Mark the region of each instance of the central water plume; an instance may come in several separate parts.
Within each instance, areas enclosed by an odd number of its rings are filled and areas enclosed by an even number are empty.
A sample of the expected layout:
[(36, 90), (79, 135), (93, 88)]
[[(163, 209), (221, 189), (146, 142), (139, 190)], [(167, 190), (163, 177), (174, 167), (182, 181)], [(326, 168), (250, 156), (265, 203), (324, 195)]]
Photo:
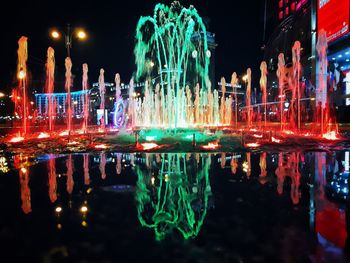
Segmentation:
[(141, 17), (137, 25), (136, 34), (136, 45), (134, 51), (137, 65), (136, 80), (143, 79), (145, 83), (143, 99), (135, 97), (132, 85), (130, 86), (129, 109), (129, 122), (132, 126), (173, 128), (195, 126), (219, 125), (220, 122), (217, 91), (212, 91), (208, 73), (211, 53), (208, 48), (207, 31), (202, 19), (194, 7), (183, 8), (178, 2), (174, 2), (170, 7), (160, 4), (156, 5), (153, 16)]

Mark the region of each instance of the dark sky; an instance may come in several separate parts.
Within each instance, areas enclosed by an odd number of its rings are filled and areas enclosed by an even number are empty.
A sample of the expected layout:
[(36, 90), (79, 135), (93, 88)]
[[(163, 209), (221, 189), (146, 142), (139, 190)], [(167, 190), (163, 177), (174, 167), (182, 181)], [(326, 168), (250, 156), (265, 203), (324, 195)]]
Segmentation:
[[(73, 26), (81, 26), (87, 29), (90, 38), (83, 44), (73, 40), (73, 47), (71, 55), (73, 62), (73, 74), (80, 75), (82, 71), (81, 66), (85, 62), (89, 64), (89, 79), (90, 83), (97, 81), (100, 67), (105, 68), (105, 81), (113, 81), (115, 72), (121, 73), (122, 82), (127, 82), (136, 68), (133, 55), (134, 35), (136, 25), (140, 16), (152, 15), (154, 6), (159, 2), (169, 4), (173, 1), (152, 0), (100, 1), (61, 0), (45, 1), (23, 1), (7, 1), (8, 8), (3, 7), (0, 22), (2, 26), (0, 49), (0, 90), (8, 91), (15, 76), (17, 55), (16, 57), (17, 43), (19, 37), (23, 35), (28, 37), (28, 48), (29, 56), (28, 67), (32, 74), (31, 79), (31, 85), (41, 91), (40, 82), (45, 78), (44, 71), (47, 47), (51, 45), (56, 50), (56, 75), (62, 79), (64, 75), (64, 60), (66, 53), (63, 41), (55, 42), (49, 38), (49, 29), (54, 26), (65, 28), (68, 22)], [(216, 34), (216, 41), (218, 45), (216, 52), (216, 76), (217, 80), (223, 75), (229, 80), (233, 70), (240, 74), (250, 65), (253, 69), (253, 74), (259, 75), (258, 65), (262, 56), (261, 50), (263, 34), (263, 10), (264, 0), (242, 0), (185, 0), (180, 2), (187, 7), (190, 3), (196, 7), (202, 17), (209, 17), (211, 22), (208, 30)], [(80, 87), (80, 83), (75, 83), (76, 87)]]

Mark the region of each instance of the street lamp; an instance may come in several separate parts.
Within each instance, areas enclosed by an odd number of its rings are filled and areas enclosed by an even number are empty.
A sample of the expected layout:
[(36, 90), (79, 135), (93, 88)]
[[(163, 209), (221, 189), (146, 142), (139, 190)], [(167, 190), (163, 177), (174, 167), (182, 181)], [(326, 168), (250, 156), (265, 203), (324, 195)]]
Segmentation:
[(52, 38), (57, 40), (61, 38), (62, 35), (64, 35), (65, 42), (65, 46), (67, 50), (67, 56), (70, 57), (70, 51), (72, 47), (72, 44), (73, 36), (80, 40), (84, 40), (87, 38), (87, 34), (84, 29), (80, 28), (71, 28), (70, 24), (67, 24), (67, 26), (66, 31), (61, 31), (56, 29), (52, 29), (50, 33), (50, 35)]

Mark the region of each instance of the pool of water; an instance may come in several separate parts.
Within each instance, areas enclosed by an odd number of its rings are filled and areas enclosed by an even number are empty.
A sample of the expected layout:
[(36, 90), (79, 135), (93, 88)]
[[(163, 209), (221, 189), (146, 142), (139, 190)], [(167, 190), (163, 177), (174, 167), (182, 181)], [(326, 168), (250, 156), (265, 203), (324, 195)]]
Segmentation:
[(122, 262), (152, 261), (181, 262), (348, 262), (350, 243), (349, 166), (349, 151), (301, 152), (258, 152), (216, 153), (141, 153), (137, 154), (107, 153), (55, 155), (45, 155), (29, 160), (23, 156), (0, 157), (0, 228), (1, 258), (12, 257), (11, 262)]

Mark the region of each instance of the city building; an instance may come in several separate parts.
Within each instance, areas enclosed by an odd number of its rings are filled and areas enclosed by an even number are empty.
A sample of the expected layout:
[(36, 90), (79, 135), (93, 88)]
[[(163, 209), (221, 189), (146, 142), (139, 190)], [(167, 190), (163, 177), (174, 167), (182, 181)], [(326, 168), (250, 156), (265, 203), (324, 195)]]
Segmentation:
[[(275, 0), (271, 9), (271, 18), (274, 22), (272, 32), (266, 45), (264, 51), (264, 59), (268, 64), (269, 72), (276, 72), (279, 53), (284, 53), (287, 67), (292, 66), (292, 47), (295, 41), (300, 41), (302, 46), (301, 61), (303, 67), (302, 80), (307, 92), (311, 96), (316, 96), (316, 57), (317, 53), (316, 46), (317, 37), (322, 29), (326, 31), (328, 42), (328, 70), (329, 74), (328, 83), (328, 102), (334, 106), (337, 116), (338, 122), (350, 122), (350, 117), (346, 112), (350, 110), (350, 99), (348, 98), (350, 93), (350, 36), (349, 32), (350, 10), (350, 0)], [(277, 95), (277, 79), (276, 74), (270, 74), (269, 83), (273, 94)]]

